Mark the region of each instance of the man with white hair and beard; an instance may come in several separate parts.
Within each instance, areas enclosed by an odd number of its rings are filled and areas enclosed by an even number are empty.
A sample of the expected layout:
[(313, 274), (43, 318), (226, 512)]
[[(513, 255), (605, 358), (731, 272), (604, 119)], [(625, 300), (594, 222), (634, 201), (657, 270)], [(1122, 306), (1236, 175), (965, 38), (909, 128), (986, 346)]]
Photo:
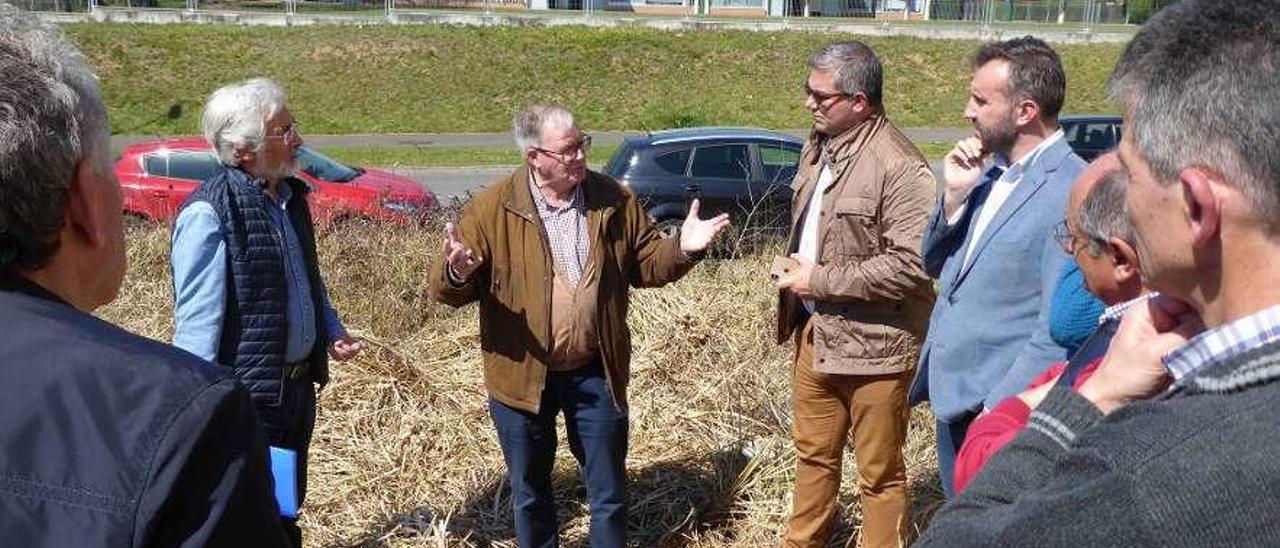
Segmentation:
[[(216, 364), (230, 368), (250, 392), (269, 444), (284, 450), (278, 458), (293, 466), (293, 478), (277, 477), (277, 482), (293, 483), (296, 506), (301, 506), (305, 496), (307, 452), (315, 420), (316, 386), (328, 382), (328, 358), (351, 360), (363, 347), (363, 342), (348, 336), (329, 301), (317, 260), (313, 224), (307, 203), (308, 185), (294, 177), (297, 150), (304, 143), (280, 85), (268, 79), (254, 79), (222, 87), (209, 96), (201, 121), (204, 134), (223, 166), (195, 190), (184, 204), (175, 223), (172, 251), (175, 303), (175, 345)], [(285, 527), (296, 544), (301, 545), (301, 534), (290, 508), (283, 509)]]
[(121, 192), (110, 161), (107, 113), (96, 80), (79, 52), (50, 27), (0, 1), (0, 324), (5, 331), (0, 351), (0, 544), (25, 548), (195, 546), (287, 546), (271, 494), (267, 454), (248, 395), (231, 376), (178, 349), (130, 333), (91, 316), (91, 312), (117, 298), (126, 267)]

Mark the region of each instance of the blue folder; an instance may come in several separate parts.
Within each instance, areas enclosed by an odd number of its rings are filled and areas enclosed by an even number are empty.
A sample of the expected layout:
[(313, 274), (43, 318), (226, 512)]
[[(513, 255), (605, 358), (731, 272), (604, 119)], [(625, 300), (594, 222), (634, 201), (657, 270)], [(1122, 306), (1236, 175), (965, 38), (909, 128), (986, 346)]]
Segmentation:
[(285, 448), (270, 446), (269, 450), (272, 474), (274, 478), (275, 496), (282, 516), (296, 519), (298, 511), (298, 501), (296, 479), (296, 463), (297, 455), (296, 451)]

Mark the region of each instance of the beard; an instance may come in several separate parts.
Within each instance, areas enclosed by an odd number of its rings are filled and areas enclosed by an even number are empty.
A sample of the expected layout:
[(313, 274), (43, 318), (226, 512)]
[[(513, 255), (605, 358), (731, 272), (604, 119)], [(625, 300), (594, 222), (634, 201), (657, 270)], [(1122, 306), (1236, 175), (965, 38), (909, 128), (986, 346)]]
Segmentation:
[(273, 166), (263, 168), (261, 175), (266, 179), (270, 179), (281, 180), (287, 177), (292, 177), (297, 170), (299, 164), (295, 156), (286, 161)]
[(975, 130), (982, 144), (984, 150), (1004, 155), (1009, 155), (1017, 138), (1017, 129), (1014, 110), (1010, 110), (1005, 116), (988, 125), (975, 124)]

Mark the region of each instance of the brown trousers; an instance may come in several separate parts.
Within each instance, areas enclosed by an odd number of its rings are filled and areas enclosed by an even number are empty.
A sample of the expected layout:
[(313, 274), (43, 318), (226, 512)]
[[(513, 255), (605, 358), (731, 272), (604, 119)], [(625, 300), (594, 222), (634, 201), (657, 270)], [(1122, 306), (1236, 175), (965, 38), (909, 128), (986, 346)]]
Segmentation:
[(909, 498), (902, 450), (907, 433), (909, 410), (906, 402), (912, 371), (883, 375), (829, 375), (812, 371), (813, 343), (810, 321), (795, 336), (796, 352), (793, 378), (794, 442), (798, 454), (792, 512), (784, 540), (785, 547), (820, 547), (826, 544), (835, 511), (841, 479), (841, 461), (848, 434), (852, 429), (862, 512), (862, 524), (859, 544), (864, 547), (889, 547), (905, 545), (909, 524)]

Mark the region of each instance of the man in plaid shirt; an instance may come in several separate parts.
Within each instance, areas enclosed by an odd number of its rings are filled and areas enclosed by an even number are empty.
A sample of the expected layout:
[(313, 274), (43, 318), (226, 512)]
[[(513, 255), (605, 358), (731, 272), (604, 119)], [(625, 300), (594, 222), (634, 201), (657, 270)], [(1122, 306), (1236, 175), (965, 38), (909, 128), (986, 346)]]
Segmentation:
[(992, 458), (961, 497), (940, 511), (918, 546), (1272, 546), (1280, 536), (1280, 457), (1280, 269), (1280, 96), (1280, 0), (1240, 2), (1186, 0), (1161, 10), (1129, 43), (1112, 77), (1112, 95), (1126, 108), (1125, 132), (1119, 153), (1129, 178), (1127, 211), (1134, 228), (1144, 282), (1163, 295), (1127, 312), (1100, 368), (1076, 392), (1056, 386), (1033, 409), (1026, 430)]
[(627, 398), (631, 354), (630, 337), (626, 322), (630, 288), (663, 286), (682, 277), (703, 257), (709, 244), (729, 222), (725, 214), (701, 220), (695, 199), (677, 237), (663, 238), (653, 227), (634, 193), (613, 179), (588, 169), (586, 158), (591, 141), (568, 110), (554, 105), (535, 105), (515, 115), (512, 133), (525, 164), (466, 203), (456, 226), (448, 222), (441, 255), (431, 267), (430, 288), (432, 298), (455, 307), (478, 301), (485, 384), (490, 397), (489, 408), (508, 470), (517, 544), (522, 548), (558, 547), (558, 525), (551, 481), (557, 446), (556, 417), (563, 414), (570, 451), (579, 464), (591, 512), (590, 543), (593, 547), (623, 547), (626, 542), (625, 462), (629, 422)]

